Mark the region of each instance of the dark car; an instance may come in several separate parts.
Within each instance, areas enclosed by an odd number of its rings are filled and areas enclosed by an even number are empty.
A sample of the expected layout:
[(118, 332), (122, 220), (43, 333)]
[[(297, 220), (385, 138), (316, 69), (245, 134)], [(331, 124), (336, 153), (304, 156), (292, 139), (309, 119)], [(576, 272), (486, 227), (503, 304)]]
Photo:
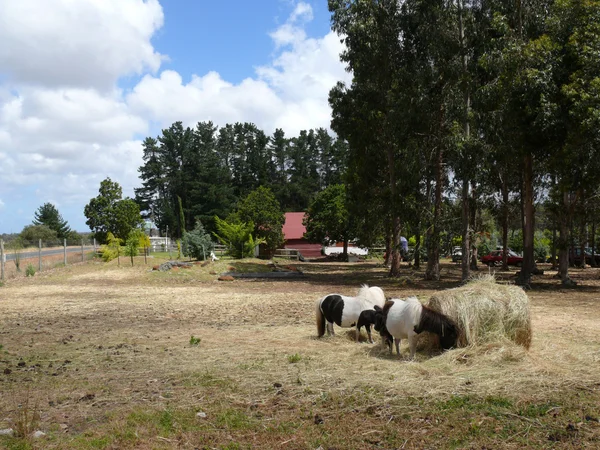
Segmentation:
[[(498, 266), (502, 264), (503, 250), (494, 250), (489, 253), (481, 258), (481, 262), (489, 266)], [(519, 267), (522, 265), (523, 258), (512, 251), (510, 249), (508, 252), (507, 261), (508, 265), (513, 265)]]
[[(570, 248), (569, 255), (569, 264), (573, 266), (577, 266), (581, 265), (581, 247)], [(585, 256), (585, 261), (587, 265), (592, 265), (594, 261), (597, 266), (600, 261), (600, 255), (596, 254), (592, 257), (591, 248), (585, 248), (584, 252)]]

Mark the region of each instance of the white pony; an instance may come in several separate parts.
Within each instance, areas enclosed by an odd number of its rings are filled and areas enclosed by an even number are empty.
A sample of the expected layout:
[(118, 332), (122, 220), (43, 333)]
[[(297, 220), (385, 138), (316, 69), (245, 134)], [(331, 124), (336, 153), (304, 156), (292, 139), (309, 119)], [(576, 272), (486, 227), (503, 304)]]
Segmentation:
[[(410, 354), (410, 359), (413, 359), (416, 351), (416, 336), (425, 330), (436, 334), (440, 336), (440, 344), (443, 349), (450, 349), (456, 345), (458, 334), (458, 329), (455, 323), (448, 317), (425, 306), (415, 297), (409, 297), (404, 300), (398, 299), (393, 299), (385, 303), (383, 310), (385, 321), (385, 328), (394, 338), (397, 354), (401, 355), (399, 350), (401, 339), (407, 338), (409, 342)], [(392, 349), (390, 345), (390, 354)]]
[[(361, 312), (367, 310), (374, 310), (374, 305), (383, 308), (385, 301), (385, 296), (382, 289), (378, 287), (370, 287), (367, 285), (362, 285), (356, 297), (350, 297), (339, 294), (330, 294), (316, 301), (316, 319), (318, 336), (322, 337), (326, 330), (329, 335), (334, 335), (333, 322), (341, 327), (346, 328), (356, 326)], [(373, 342), (371, 337), (370, 328), (367, 329), (370, 343)], [(357, 327), (356, 334), (356, 340), (358, 343), (359, 331)]]

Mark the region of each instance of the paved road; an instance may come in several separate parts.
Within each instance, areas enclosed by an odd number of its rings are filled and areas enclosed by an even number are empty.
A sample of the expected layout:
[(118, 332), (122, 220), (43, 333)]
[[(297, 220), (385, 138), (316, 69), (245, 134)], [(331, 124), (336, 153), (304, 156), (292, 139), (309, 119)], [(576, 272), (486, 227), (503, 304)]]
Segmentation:
[[(20, 252), (20, 258), (23, 259), (33, 258), (37, 258), (39, 253), (37, 250), (33, 251), (28, 250), (26, 251)], [(64, 250), (63, 248), (59, 248), (55, 249), (51, 249), (47, 250), (42, 249), (42, 257), (47, 256), (59, 254), (63, 254)], [(16, 259), (13, 250), (7, 251), (5, 248), (5, 253), (6, 261), (10, 261)], [(67, 247), (67, 253), (81, 253), (81, 246), (74, 246), (72, 247)], [(84, 251), (91, 251), (95, 248), (92, 246), (84, 246)]]

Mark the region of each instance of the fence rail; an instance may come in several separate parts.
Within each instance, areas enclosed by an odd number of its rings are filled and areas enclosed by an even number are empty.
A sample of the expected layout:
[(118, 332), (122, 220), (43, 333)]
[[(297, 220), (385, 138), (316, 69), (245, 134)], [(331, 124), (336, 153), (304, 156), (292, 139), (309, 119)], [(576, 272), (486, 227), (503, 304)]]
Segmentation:
[(93, 257), (96, 247), (94, 241), (88, 242), (82, 241), (77, 245), (69, 245), (65, 239), (60, 246), (57, 242), (42, 242), (40, 239), (35, 246), (27, 242), (23, 246), (23, 241), (5, 243), (1, 238), (0, 240), (0, 281), (4, 282), (7, 278), (16, 276), (21, 272), (25, 272), (25, 274), (32, 275), (36, 272), (50, 269), (55, 267), (84, 261)]
[(296, 249), (276, 249), (273, 258), (284, 258), (294, 260), (299, 260), (300, 255), (300, 251)]

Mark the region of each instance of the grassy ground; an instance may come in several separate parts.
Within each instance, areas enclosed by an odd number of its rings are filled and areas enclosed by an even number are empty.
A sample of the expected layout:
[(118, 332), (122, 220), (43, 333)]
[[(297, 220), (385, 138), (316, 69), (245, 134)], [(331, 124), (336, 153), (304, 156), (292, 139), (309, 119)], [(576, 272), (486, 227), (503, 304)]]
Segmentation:
[[(261, 260), (227, 261), (162, 273), (148, 270), (163, 260), (151, 257), (147, 267), (139, 256), (132, 268), (128, 261), (71, 265), (26, 278), (9, 280), (0, 292), (0, 428), (33, 429), (47, 433), (39, 439), (0, 436), (0, 449), (168, 449), (172, 448), (229, 449), (264, 448), (312, 449), (533, 448), (600, 448), (600, 273), (597, 269), (575, 270), (573, 276), (581, 284), (574, 290), (562, 290), (550, 273), (535, 278), (531, 292), (534, 339), (530, 351), (512, 345), (491, 345), (485, 348), (455, 350), (439, 355), (418, 354), (415, 362), (406, 361), (407, 348), (402, 346), (402, 358), (389, 356), (379, 345), (354, 344), (352, 333), (338, 329), (337, 336), (316, 339), (314, 300), (333, 291), (353, 296), (362, 282), (381, 286), (389, 297), (414, 294), (425, 300), (435, 291), (459, 285), (458, 266), (444, 264), (441, 282), (423, 282), (422, 273), (406, 266), (400, 278), (390, 279), (378, 263), (294, 263), (309, 276), (304, 279), (219, 282), (216, 274), (231, 270), (251, 272), (270, 269)], [(514, 272), (496, 274), (503, 281), (513, 281)]]

